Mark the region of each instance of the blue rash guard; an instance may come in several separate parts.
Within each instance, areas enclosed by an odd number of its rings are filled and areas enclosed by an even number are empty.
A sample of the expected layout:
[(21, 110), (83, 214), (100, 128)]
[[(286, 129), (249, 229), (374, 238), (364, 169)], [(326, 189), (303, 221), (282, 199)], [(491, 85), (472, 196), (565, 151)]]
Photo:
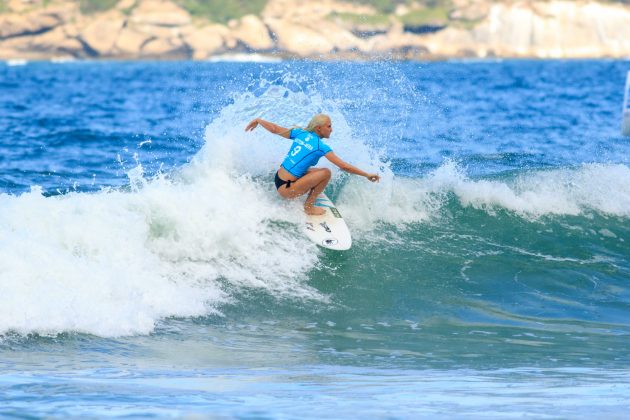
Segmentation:
[(306, 131), (299, 128), (290, 130), (290, 139), (293, 139), (293, 143), (289, 152), (281, 165), (286, 170), (293, 175), (299, 178), (305, 174), (311, 166), (316, 165), (320, 158), (333, 150), (321, 140), (315, 133)]

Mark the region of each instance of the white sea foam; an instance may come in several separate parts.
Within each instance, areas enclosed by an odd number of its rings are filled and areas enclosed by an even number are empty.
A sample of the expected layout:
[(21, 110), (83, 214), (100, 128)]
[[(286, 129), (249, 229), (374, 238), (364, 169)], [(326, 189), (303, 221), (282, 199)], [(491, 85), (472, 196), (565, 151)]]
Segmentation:
[(19, 66), (23, 66), (27, 64), (28, 64), (28, 60), (24, 59), (10, 59), (6, 61), (7, 65), (11, 67)]
[(578, 215), (593, 212), (614, 216), (626, 217), (630, 216), (630, 168), (621, 164), (584, 164), (577, 167), (535, 171), (523, 173), (508, 181), (488, 180), (470, 180), (452, 163), (448, 163), (434, 173), (431, 181), (441, 188), (447, 188), (455, 193), (463, 205), (490, 211), (504, 209), (528, 217), (538, 217), (548, 215)]
[[(0, 255), (0, 333), (5, 331), (52, 333), (71, 330), (111, 336), (151, 332), (156, 321), (163, 317), (204, 315), (218, 311), (220, 304), (227, 302), (234, 291), (245, 288), (266, 290), (277, 296), (282, 295), (317, 298), (317, 293), (302, 283), (304, 274), (316, 261), (314, 246), (300, 236), (277, 228), (266, 211), (290, 215), (299, 213), (285, 208), (261, 187), (246, 178), (232, 178), (220, 171), (208, 167), (204, 173), (190, 183), (156, 179), (131, 192), (108, 191), (95, 194), (72, 193), (64, 196), (45, 198), (38, 189), (18, 197), (0, 195), (2, 251)], [(289, 253), (300, 258), (283, 258)]]
[(268, 55), (259, 54), (253, 53), (244, 53), (242, 54), (225, 54), (213, 56), (208, 59), (209, 62), (243, 62), (266, 63), (275, 63), (283, 61), (281, 58)]
[[(304, 236), (298, 233), (303, 214), (299, 202), (283, 202), (274, 192), (270, 179), (288, 145), (288, 140), (274, 137), (259, 130), (254, 133), (244, 133), (248, 117), (259, 116), (263, 109), (278, 114), (296, 101), (310, 101), (303, 93), (292, 94), (288, 102), (266, 107), (288, 91), (264, 88), (269, 92), (259, 96), (243, 95), (208, 125), (205, 146), (188, 166), (166, 176), (145, 180), (141, 165), (129, 172), (129, 189), (45, 197), (37, 187), (19, 196), (0, 194), (0, 334), (8, 332), (53, 334), (64, 331), (75, 331), (110, 336), (149, 333), (161, 318), (219, 313), (222, 306), (236, 299), (240, 291), (262, 290), (278, 298), (327, 299), (306, 283), (306, 273), (316, 265), (319, 249)], [(303, 124), (317, 103), (302, 114), (288, 114), (288, 120)]]
[[(110, 190), (92, 194), (77, 193), (45, 198), (38, 187), (20, 196), (0, 194), (0, 333), (11, 331), (22, 333), (57, 333), (63, 331), (76, 331), (108, 336), (149, 333), (160, 318), (176, 316), (197, 316), (219, 312), (222, 305), (231, 301), (239, 290), (263, 290), (277, 297), (326, 299), (305, 283), (305, 273), (317, 263), (317, 248), (305, 237), (296, 233), (302, 213), (298, 203), (285, 203), (271, 193), (271, 183), (254, 181), (255, 171), (238, 171), (233, 154), (240, 152), (239, 139), (224, 137), (233, 131), (221, 132), (222, 122), (221, 117), (208, 127), (208, 145), (191, 164), (179, 172), (149, 180), (143, 178), (141, 166), (129, 172), (130, 191)], [(238, 120), (238, 132), (243, 135), (244, 122)]]
[(371, 229), (376, 222), (401, 224), (425, 221), (439, 215), (449, 195), (454, 195), (462, 206), (480, 209), (492, 214), (500, 210), (505, 210), (531, 220), (544, 216), (575, 216), (596, 213), (609, 216), (630, 217), (630, 168), (622, 164), (583, 164), (577, 167), (525, 172), (505, 180), (470, 179), (462, 168), (452, 161), (448, 161), (425, 177), (415, 179), (401, 178), (386, 175), (375, 189), (354, 178), (345, 186), (338, 203), (345, 215), (359, 228)]

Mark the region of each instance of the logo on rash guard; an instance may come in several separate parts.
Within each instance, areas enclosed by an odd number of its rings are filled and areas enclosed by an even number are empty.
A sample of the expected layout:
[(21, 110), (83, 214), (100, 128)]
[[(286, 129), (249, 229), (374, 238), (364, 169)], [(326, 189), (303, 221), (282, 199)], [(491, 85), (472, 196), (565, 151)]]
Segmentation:
[[(310, 151), (314, 150), (312, 145), (301, 140), (302, 139), (295, 138), (294, 141), (296, 143), (302, 146), (303, 146)], [(309, 137), (310, 139), (310, 136)]]

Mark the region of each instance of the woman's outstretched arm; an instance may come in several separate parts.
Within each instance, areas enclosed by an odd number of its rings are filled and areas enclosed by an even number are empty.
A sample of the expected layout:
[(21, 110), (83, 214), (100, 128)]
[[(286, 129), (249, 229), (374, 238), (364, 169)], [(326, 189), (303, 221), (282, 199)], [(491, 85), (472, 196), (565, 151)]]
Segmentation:
[(274, 123), (264, 120), (260, 118), (257, 118), (253, 120), (246, 126), (245, 131), (253, 131), (259, 124), (268, 131), (274, 134), (276, 134), (286, 138), (290, 138), (290, 131), (292, 130), (280, 126)]
[(357, 175), (365, 177), (372, 182), (377, 182), (380, 180), (380, 176), (377, 174), (371, 174), (364, 171), (344, 161), (336, 155), (332, 151), (324, 155), (328, 160), (337, 166), (344, 171)]

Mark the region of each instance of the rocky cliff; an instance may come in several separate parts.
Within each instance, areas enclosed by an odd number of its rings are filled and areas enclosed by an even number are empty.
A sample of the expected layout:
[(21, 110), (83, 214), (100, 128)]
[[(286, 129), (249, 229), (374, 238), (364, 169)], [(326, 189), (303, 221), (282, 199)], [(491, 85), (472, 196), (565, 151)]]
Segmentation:
[[(490, 2), (486, 0), (454, 0), (447, 19), (432, 19), (430, 13), (424, 13), (421, 5), (398, 7), (394, 13), (384, 17), (370, 6), (334, 0), (269, 0), (260, 15), (246, 15), (222, 24), (193, 16), (175, 2), (168, 0), (122, 0), (105, 12), (82, 14), (77, 1), (55, 0), (39, 3), (35, 0), (5, 0), (4, 12), (0, 16), (0, 59), (96, 58), (113, 59), (157, 58), (166, 59), (204, 59), (224, 53), (260, 53), (286, 57), (334, 58), (371, 58), (384, 57), (403, 58), (480, 57), (496, 56), (505, 57), (577, 58), (584, 57), (630, 57), (630, 6), (617, 3), (601, 3), (589, 1), (538, 1)], [(414, 6), (427, 17), (419, 23), (410, 23), (403, 18), (414, 14)]]

